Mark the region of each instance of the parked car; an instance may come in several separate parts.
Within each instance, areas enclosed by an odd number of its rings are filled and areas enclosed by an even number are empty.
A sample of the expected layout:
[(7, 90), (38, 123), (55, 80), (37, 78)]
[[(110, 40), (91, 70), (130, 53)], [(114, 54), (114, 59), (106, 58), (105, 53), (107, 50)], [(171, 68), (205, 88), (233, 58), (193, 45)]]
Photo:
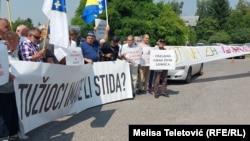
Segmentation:
[(225, 44), (221, 43), (213, 43), (210, 45), (215, 46), (221, 46)]
[(204, 43), (196, 43), (196, 46), (204, 46)]
[(199, 64), (185, 66), (179, 67), (175, 67), (177, 68), (173, 70), (169, 70), (168, 73), (168, 80), (174, 80), (183, 81), (185, 83), (190, 83), (192, 81), (192, 77), (196, 74), (201, 75), (203, 75), (203, 65), (204, 65), (203, 63), (199, 63)]

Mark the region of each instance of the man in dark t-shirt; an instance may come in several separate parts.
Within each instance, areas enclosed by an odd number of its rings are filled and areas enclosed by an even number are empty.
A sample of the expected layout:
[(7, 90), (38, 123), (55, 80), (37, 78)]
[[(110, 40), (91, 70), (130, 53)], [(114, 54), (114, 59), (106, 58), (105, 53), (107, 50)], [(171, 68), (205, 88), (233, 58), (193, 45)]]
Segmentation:
[(119, 44), (120, 38), (118, 36), (114, 36), (111, 41), (110, 43), (104, 43), (104, 44), (101, 49), (100, 56), (100, 61), (114, 61), (118, 58), (119, 48)]

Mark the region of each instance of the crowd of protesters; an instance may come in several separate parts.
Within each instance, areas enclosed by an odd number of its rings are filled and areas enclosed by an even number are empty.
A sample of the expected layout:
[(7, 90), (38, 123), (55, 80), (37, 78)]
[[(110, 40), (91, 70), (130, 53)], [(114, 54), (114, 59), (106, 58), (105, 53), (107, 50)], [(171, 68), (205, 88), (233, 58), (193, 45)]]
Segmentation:
[[(163, 50), (166, 42), (162, 39), (158, 40), (156, 47), (152, 48), (149, 44), (150, 37), (148, 34), (144, 34), (141, 40), (138, 36), (128, 35), (124, 43), (122, 44), (119, 36), (114, 36), (109, 39), (109, 32), (110, 28), (108, 24), (105, 30), (105, 34), (103, 38), (97, 40), (94, 30), (87, 33), (83, 40), (79, 43), (76, 42), (77, 37), (79, 36), (76, 30), (72, 29), (69, 30), (69, 47), (80, 47), (82, 52), (84, 64), (96, 62), (107, 61), (125, 60), (129, 63), (133, 96), (144, 94), (152, 94), (156, 99), (161, 95), (168, 96), (167, 91), (167, 70), (155, 71), (150, 70), (148, 65), (143, 65), (140, 63), (136, 63), (128, 57), (128, 55), (132, 49), (138, 49), (141, 56), (150, 54), (150, 49)], [(61, 64), (66, 64), (65, 58), (57, 60), (54, 53), (54, 45), (49, 43), (49, 31), (45, 28), (41, 28), (33, 27), (29, 29), (24, 25), (19, 25), (16, 30), (16, 32), (10, 31), (10, 25), (7, 19), (0, 18), (0, 41), (8, 47), (9, 60), (31, 61), (36, 62), (41, 62)], [(27, 139), (28, 137), (22, 132), (23, 130), (18, 117), (15, 96), (13, 81), (16, 78), (9, 72), (9, 82), (0, 86), (0, 123), (1, 129), (0, 139), (13, 140)]]

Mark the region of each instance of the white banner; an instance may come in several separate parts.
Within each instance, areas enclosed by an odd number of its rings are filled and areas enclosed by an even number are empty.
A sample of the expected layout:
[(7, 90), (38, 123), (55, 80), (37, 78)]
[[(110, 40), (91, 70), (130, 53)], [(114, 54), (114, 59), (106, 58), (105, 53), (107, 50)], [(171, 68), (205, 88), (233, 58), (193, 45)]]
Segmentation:
[(220, 46), (203, 46), (199, 47), (181, 46), (165, 46), (165, 49), (168, 50), (175, 50), (176, 58), (176, 67), (181, 66), (196, 64), (204, 62), (214, 61), (216, 60), (223, 59), (246, 54), (250, 54), (250, 49), (249, 47), (241, 46), (231, 46), (224, 45)]
[(70, 66), (54, 64), (20, 61), (11, 61), (12, 71), (16, 78), (14, 82), (16, 95), (16, 99), (19, 117), (24, 127), (24, 132), (26, 133), (39, 126), (72, 113), (84, 110), (91, 107), (125, 99), (132, 98), (131, 78), (130, 77), (129, 64), (124, 61), (108, 62), (110, 61), (76, 66)]
[(0, 85), (2, 85), (8, 82), (9, 78), (9, 66), (8, 55), (7, 46), (2, 43), (0, 43)]

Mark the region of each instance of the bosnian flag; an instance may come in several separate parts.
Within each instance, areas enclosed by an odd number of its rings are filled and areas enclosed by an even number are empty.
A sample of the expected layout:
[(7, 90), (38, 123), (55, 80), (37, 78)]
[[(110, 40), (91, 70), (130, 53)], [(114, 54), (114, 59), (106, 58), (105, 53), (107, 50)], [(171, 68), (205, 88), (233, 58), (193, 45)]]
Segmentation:
[(82, 18), (87, 24), (91, 24), (97, 17), (100, 14), (105, 10), (106, 4), (105, 5), (106, 0), (87, 0), (85, 7), (82, 13)]

